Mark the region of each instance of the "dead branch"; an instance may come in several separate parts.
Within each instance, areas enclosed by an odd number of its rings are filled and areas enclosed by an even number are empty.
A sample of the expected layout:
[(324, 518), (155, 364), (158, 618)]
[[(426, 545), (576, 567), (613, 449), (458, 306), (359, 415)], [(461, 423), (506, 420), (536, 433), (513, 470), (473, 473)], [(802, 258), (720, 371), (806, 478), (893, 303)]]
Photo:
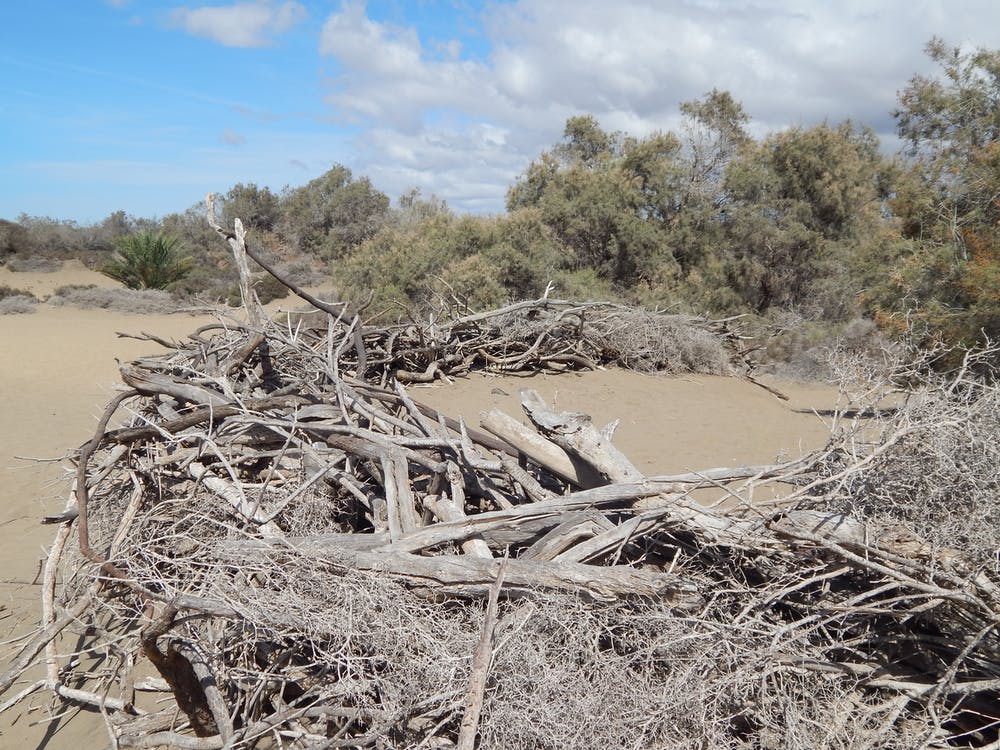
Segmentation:
[[(530, 426), (500, 412), (485, 413), (481, 432), (419, 404), (397, 381), (451, 375), (474, 368), (529, 371), (564, 363), (747, 373), (734, 362), (725, 323), (647, 314), (617, 306), (543, 299), (421, 325), (363, 326), (356, 314), (301, 294), (326, 315), (322, 326), (290, 326), (250, 311), (248, 324), (206, 327), (183, 343), (157, 341), (169, 350), (121, 368), (128, 391), (114, 398), (76, 459), (75, 501), (62, 516), (43, 591), (44, 621), (0, 680), (0, 693), (12, 688), (44, 649), (48, 688), (59, 698), (100, 707), (121, 747), (249, 748), (266, 734), (288, 747), (418, 746), (559, 747), (660, 746), (774, 746), (931, 747), (993, 744), (1000, 725), (1000, 569), (1000, 523), (995, 520), (1000, 402), (995, 385), (962, 372), (961, 381), (922, 391), (894, 413), (870, 412), (882, 424), (832, 437), (828, 449), (784, 465), (712, 468), (673, 477), (645, 477), (584, 414), (557, 412), (528, 391), (521, 398)], [(137, 668), (154, 666), (171, 709), (144, 714), (132, 704)], [(79, 624), (84, 650), (67, 657), (53, 640)], [(235, 251), (259, 262), (242, 233), (216, 227)], [(29, 683), (2, 706), (9, 709), (40, 686)], [(123, 427), (109, 428), (127, 400), (129, 414)], [(107, 666), (95, 666), (79, 654), (101, 654)]]

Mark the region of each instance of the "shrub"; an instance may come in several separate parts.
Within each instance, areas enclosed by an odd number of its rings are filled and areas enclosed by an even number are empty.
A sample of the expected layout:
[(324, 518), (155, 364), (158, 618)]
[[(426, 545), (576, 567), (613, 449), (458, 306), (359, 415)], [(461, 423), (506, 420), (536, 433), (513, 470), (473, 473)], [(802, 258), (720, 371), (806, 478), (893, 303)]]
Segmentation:
[(965, 355), (965, 368), (949, 378), (925, 372), (928, 362), (921, 362), (894, 373), (893, 381), (924, 380), (922, 384), (908, 392), (906, 400), (884, 414), (882, 423), (871, 430), (880, 449), (873, 460), (844, 487), (843, 496), (848, 510), (881, 522), (888, 530), (902, 524), (920, 537), (908, 541), (961, 551), (965, 557), (995, 573), (1000, 570), (1000, 507), (997, 503), (1000, 488), (1000, 373), (988, 364), (996, 361), (996, 347)]
[(188, 257), (182, 257), (179, 252), (179, 239), (166, 235), (147, 232), (117, 239), (115, 252), (112, 260), (100, 269), (102, 273), (132, 289), (163, 289), (170, 285), (183, 279), (192, 270), (193, 260)]
[(11, 287), (6, 285), (0, 284), (0, 300), (11, 297), (15, 297), (17, 296), (35, 299), (34, 295), (29, 291)]
[[(286, 298), (291, 291), (285, 285), (269, 274), (265, 273), (253, 278), (253, 287), (261, 304), (266, 304), (277, 299)], [(237, 283), (230, 287), (226, 299), (227, 303), (231, 306), (240, 306), (242, 302), (239, 284)]]
[(329, 277), (328, 273), (324, 273), (317, 270), (308, 262), (300, 260), (289, 264), (284, 270), (288, 280), (301, 286), (314, 286), (328, 281)]
[(607, 358), (623, 367), (641, 372), (678, 373), (690, 372), (723, 375), (732, 374), (731, 358), (719, 336), (698, 325), (695, 320), (684, 316), (658, 314), (634, 308), (615, 317), (609, 316), (606, 322), (594, 326), (594, 332), (590, 334), (594, 342), (602, 347)]
[(500, 280), (501, 270), (481, 254), (477, 254), (454, 262), (444, 269), (437, 283), (433, 285), (446, 298), (454, 297), (473, 309), (488, 309), (498, 306), (506, 300), (505, 290)]
[(57, 306), (69, 305), (82, 308), (95, 308), (124, 313), (147, 314), (169, 313), (178, 310), (178, 304), (171, 294), (165, 291), (152, 289), (138, 290), (114, 288), (115, 289), (100, 288), (93, 285), (71, 285), (58, 288), (53, 296), (48, 299), (48, 303)]
[(752, 322), (751, 329), (761, 326), (771, 327), (771, 334), (756, 329), (753, 333), (762, 338), (770, 336), (763, 351), (763, 364), (766, 370), (781, 377), (807, 381), (835, 380), (839, 378), (832, 364), (836, 356), (851, 355), (873, 363), (882, 360), (895, 349), (895, 345), (884, 336), (873, 321), (865, 318), (855, 318), (845, 323), (833, 323), (826, 320), (810, 320), (793, 311), (771, 310), (767, 317)]
[(63, 266), (61, 260), (39, 255), (11, 255), (7, 260), (5, 265), (10, 270), (14, 272), (34, 272), (49, 273), (57, 271)]
[(33, 296), (18, 294), (0, 297), (0, 315), (30, 313), (35, 312), (37, 301)]

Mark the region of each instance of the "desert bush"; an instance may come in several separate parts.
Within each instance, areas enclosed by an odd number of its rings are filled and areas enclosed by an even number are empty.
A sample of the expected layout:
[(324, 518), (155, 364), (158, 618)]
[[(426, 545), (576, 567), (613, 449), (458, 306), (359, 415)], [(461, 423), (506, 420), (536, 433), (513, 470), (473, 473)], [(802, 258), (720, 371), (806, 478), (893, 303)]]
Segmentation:
[(677, 373), (693, 372), (719, 375), (732, 373), (731, 357), (719, 336), (693, 323), (691, 319), (683, 316), (666, 315), (635, 309), (609, 319), (609, 324), (596, 327), (596, 334), (592, 337), (605, 351), (609, 359), (626, 368), (642, 372)]
[(555, 272), (551, 279), (554, 293), (561, 297), (589, 301), (603, 300), (620, 301), (620, 295), (616, 294), (611, 285), (606, 279), (601, 278), (594, 269), (583, 268), (574, 270), (560, 270)]
[[(281, 299), (287, 297), (291, 291), (284, 284), (269, 274), (257, 274), (253, 279), (253, 287), (260, 302), (266, 304), (277, 299)], [(241, 294), (239, 284), (229, 287), (226, 302), (232, 306), (238, 306), (242, 304)]]
[(507, 300), (506, 290), (501, 282), (501, 271), (480, 253), (457, 261), (446, 267), (431, 286), (443, 297), (454, 297), (472, 309), (488, 309), (498, 306)]
[(288, 263), (283, 269), (287, 279), (301, 286), (314, 286), (329, 281), (329, 274), (318, 270), (309, 263), (301, 260)]
[(35, 312), (37, 304), (37, 299), (30, 295), (24, 294), (13, 294), (15, 295), (0, 296), (0, 315), (15, 314), (22, 314)]
[(51, 273), (59, 270), (62, 266), (62, 261), (52, 258), (40, 255), (11, 255), (7, 260), (5, 265), (10, 270), (14, 272), (32, 272)]
[(68, 305), (83, 308), (96, 308), (123, 313), (150, 314), (168, 313), (176, 311), (179, 307), (178, 303), (170, 293), (162, 290), (148, 289), (139, 290), (116, 288), (102, 288), (91, 285), (70, 285), (58, 288), (52, 296), (48, 298), (47, 303), (57, 306)]
[(823, 319), (810, 319), (796, 311), (773, 309), (766, 316), (750, 319), (746, 328), (756, 337), (766, 342), (759, 354), (760, 364), (763, 370), (784, 378), (806, 381), (828, 381), (840, 379), (835, 362), (847, 354), (872, 362), (880, 362), (898, 350), (898, 345), (885, 336), (872, 320), (858, 317), (845, 322), (833, 322)]
[(354, 178), (348, 168), (338, 165), (301, 187), (283, 192), (280, 205), (281, 218), (276, 222), (279, 235), (290, 244), (298, 247), (303, 251), (328, 260), (340, 258), (374, 236), (384, 221), (389, 208), (389, 198), (373, 186), (368, 177)]
[(261, 303), (265, 304), (271, 301), (284, 298), (288, 296), (291, 291), (284, 284), (269, 274), (262, 274), (260, 278), (254, 280), (253, 285), (256, 292)]
[(990, 348), (966, 356), (965, 367), (949, 378), (926, 373), (926, 363), (917, 368), (910, 366), (896, 373), (896, 380), (923, 379), (922, 385), (906, 393), (905, 399), (881, 423), (876, 442), (882, 447), (876, 459), (851, 482), (845, 493), (852, 510), (878, 520), (885, 526), (906, 525), (931, 547), (958, 550), (978, 563), (1000, 571), (1000, 507), (997, 503), (1000, 491), (1000, 373), (988, 364), (998, 353)]
[(11, 287), (4, 284), (0, 284), (0, 300), (10, 297), (20, 296), (34, 299), (34, 295), (29, 291), (18, 288)]

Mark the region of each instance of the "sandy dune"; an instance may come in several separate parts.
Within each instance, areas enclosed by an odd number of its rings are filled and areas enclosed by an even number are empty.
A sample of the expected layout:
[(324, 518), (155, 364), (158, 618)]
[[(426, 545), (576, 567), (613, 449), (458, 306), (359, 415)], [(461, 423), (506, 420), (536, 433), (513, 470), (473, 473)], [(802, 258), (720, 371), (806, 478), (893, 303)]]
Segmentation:
[(108, 288), (121, 287), (119, 283), (110, 278), (88, 270), (79, 260), (71, 260), (64, 263), (61, 269), (53, 272), (12, 272), (6, 266), (0, 267), (0, 284), (27, 291), (42, 299), (52, 294), (58, 287), (71, 284), (92, 285)]
[[(21, 457), (57, 459), (88, 439), (117, 379), (117, 361), (157, 352), (156, 344), (117, 337), (116, 331), (147, 332), (180, 339), (204, 321), (190, 316), (129, 316), (102, 311), (40, 305), (34, 314), (0, 316), (0, 532), (3, 543), (0, 547), (0, 672), (18, 645), (12, 639), (29, 634), (37, 617), (37, 587), (32, 583), (53, 530), (38, 524), (40, 516), (63, 508), (68, 490), (65, 464), (24, 461)], [(792, 399), (786, 404), (752, 384), (732, 379), (700, 376), (677, 378), (652, 377), (614, 371), (578, 375), (499, 378), (480, 376), (448, 385), (417, 387), (414, 397), (475, 424), (482, 409), (499, 408), (519, 417), (518, 388), (532, 387), (561, 409), (590, 412), (599, 424), (621, 419), (615, 442), (644, 472), (655, 474), (718, 466), (769, 462), (779, 455), (795, 456), (824, 444), (828, 429), (809, 409), (831, 407), (837, 395), (830, 387), (777, 383)], [(19, 713), (0, 716), (0, 747), (103, 747), (106, 742), (99, 715), (80, 716), (71, 721), (49, 719), (49, 698), (40, 692), (21, 704)], [(28, 289), (43, 297), (63, 283), (91, 283), (114, 287), (115, 283), (75, 265), (53, 274), (0, 272), (0, 283)]]

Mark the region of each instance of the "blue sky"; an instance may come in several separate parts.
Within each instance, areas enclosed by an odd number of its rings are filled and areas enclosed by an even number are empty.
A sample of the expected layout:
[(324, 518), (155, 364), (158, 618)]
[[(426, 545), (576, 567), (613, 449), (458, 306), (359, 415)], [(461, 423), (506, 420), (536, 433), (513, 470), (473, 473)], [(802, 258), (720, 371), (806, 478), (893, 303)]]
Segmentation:
[(0, 218), (15, 219), (21, 212), (91, 223), (117, 210), (149, 217), (185, 210), (210, 190), (223, 191), (240, 181), (278, 189), (302, 184), (340, 162), (394, 197), (413, 187), (441, 196), (459, 211), (501, 211), (506, 187), (542, 149), (558, 141), (566, 117), (590, 111), (607, 127), (637, 134), (680, 127), (676, 106), (715, 87), (729, 90), (745, 105), (759, 134), (788, 126), (851, 118), (873, 126), (891, 147), (895, 94), (915, 72), (930, 72), (921, 48), (934, 33), (963, 47), (1000, 47), (1000, 6), (990, 0), (939, 2), (916, 0), (682, 0), (412, 0), (321, 2), (278, 0), (158, 2), (147, 0), (5, 2), (0, 29)]

